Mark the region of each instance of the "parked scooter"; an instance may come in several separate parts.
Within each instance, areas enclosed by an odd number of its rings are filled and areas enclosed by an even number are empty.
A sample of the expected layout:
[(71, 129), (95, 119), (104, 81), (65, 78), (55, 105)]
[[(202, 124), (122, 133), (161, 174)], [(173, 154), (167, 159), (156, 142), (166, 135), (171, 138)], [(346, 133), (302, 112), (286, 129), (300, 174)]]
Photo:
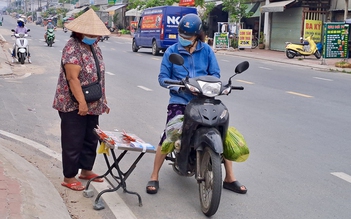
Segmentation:
[(64, 34), (65, 33), (68, 31), (66, 27), (63, 27)]
[[(21, 64), (24, 64), (25, 61), (28, 56), (28, 40), (25, 38), (28, 37), (28, 34), (22, 34), (24, 33), (17, 34), (19, 33), (15, 33), (11, 36), (15, 36), (16, 40), (15, 41), (15, 56), (14, 58), (18, 60)], [(14, 28), (10, 31), (15, 32)], [(29, 29), (26, 31), (28, 32), (31, 30)]]
[(54, 34), (55, 29), (51, 28), (52, 29), (47, 29), (46, 40), (47, 45), (50, 47), (52, 47), (52, 45), (54, 42), (55, 36), (55, 32)]
[[(231, 78), (243, 72), (249, 68), (249, 63), (246, 61), (241, 63), (236, 67), (234, 75), (229, 78), (228, 84), (223, 85), (219, 78), (212, 76), (203, 76), (192, 78), (188, 76), (181, 81), (165, 81), (170, 87), (177, 86), (183, 87), (190, 92), (198, 94), (187, 104), (184, 114), (184, 118), (181, 139), (181, 144), (175, 147), (178, 149), (167, 155), (166, 160), (172, 161), (173, 170), (181, 176), (191, 176), (195, 174), (195, 178), (199, 186), (199, 194), (202, 211), (206, 216), (211, 216), (215, 214), (219, 206), (222, 188), (222, 172), (221, 168), (223, 148), (223, 142), (228, 129), (229, 119), (228, 109), (219, 99), (215, 99), (217, 96), (230, 94), (232, 89), (243, 90), (244, 87), (232, 86)], [(179, 54), (170, 54), (169, 61), (174, 64), (180, 65), (189, 73), (188, 69), (183, 66), (184, 60)]]
[(289, 59), (293, 59), (296, 56), (308, 56), (313, 55), (318, 59), (322, 58), (321, 57), (321, 54), (317, 47), (317, 46), (313, 39), (312, 40), (313, 35), (312, 35), (303, 40), (308, 43), (296, 43), (286, 42), (286, 55)]

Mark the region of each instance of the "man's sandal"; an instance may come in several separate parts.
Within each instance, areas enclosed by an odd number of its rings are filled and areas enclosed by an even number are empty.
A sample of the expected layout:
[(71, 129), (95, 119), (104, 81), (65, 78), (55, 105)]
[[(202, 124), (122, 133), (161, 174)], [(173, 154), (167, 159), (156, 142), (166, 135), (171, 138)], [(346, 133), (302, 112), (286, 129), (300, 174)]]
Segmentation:
[[(223, 182), (223, 188), (226, 189), (227, 189), (240, 194), (246, 194), (247, 192), (247, 190), (245, 186), (241, 184), (237, 181), (234, 181), (230, 183), (228, 182)], [(244, 189), (241, 188), (244, 187)]]

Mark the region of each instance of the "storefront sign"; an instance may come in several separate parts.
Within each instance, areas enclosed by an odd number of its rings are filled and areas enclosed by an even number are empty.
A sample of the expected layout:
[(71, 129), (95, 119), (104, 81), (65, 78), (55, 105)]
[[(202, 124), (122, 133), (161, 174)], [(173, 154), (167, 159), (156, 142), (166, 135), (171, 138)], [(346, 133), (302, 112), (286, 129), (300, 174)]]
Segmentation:
[(238, 48), (251, 48), (252, 46), (252, 29), (240, 29), (239, 32), (238, 44)]
[(179, 2), (179, 6), (195, 6), (195, 0), (180, 0)]
[(322, 31), (322, 21), (318, 20), (305, 20), (304, 33), (304, 38), (306, 38), (312, 35), (313, 35), (313, 40), (317, 43), (322, 41), (321, 35)]
[(216, 49), (228, 49), (229, 47), (229, 34), (227, 33), (220, 33), (216, 32), (214, 33), (213, 48)]
[(324, 31), (323, 44), (323, 57), (326, 58), (347, 58), (348, 52), (348, 39), (349, 25), (342, 22), (334, 22), (330, 23), (325, 23), (323, 27)]

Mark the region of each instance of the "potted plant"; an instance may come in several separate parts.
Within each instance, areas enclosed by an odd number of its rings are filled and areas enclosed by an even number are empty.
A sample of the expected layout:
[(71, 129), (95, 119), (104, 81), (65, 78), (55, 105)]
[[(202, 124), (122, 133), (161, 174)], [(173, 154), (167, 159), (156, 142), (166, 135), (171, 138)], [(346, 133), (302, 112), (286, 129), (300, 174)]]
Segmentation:
[(265, 47), (265, 43), (264, 45), (265, 39), (263, 32), (260, 32), (259, 45), (258, 44), (259, 48), (260, 49), (264, 49)]

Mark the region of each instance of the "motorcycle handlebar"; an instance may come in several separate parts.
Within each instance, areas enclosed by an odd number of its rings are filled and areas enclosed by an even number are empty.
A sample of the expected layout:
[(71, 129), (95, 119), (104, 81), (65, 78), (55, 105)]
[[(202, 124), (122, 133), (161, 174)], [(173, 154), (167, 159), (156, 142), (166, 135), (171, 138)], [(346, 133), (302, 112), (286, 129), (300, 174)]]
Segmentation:
[(240, 86), (232, 86), (230, 87), (234, 90), (244, 90), (244, 87)]
[(183, 82), (179, 81), (178, 82), (176, 81), (170, 81), (166, 80), (163, 82), (167, 84), (178, 85), (184, 85)]

